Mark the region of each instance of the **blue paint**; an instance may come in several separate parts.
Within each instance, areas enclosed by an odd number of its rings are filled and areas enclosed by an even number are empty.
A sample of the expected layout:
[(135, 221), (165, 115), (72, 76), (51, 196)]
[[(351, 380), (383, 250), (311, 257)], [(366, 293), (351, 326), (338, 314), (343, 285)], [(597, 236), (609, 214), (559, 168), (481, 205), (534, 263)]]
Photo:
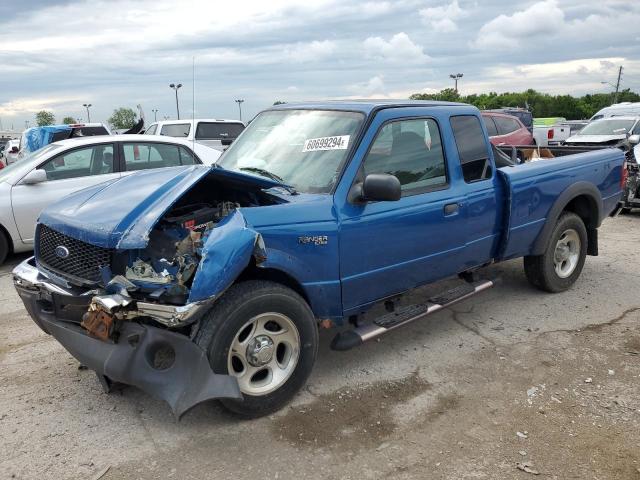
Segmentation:
[[(250, 262), (257, 242), (262, 239), (266, 248), (266, 259), (258, 268), (283, 272), (301, 286), (317, 318), (332, 318), (339, 323), (346, 316), (363, 311), (379, 300), (487, 263), (530, 254), (558, 198), (579, 181), (597, 187), (602, 217), (610, 213), (622, 195), (619, 183), (623, 159), (623, 153), (613, 148), (494, 170), (491, 178), (473, 183), (465, 183), (449, 119), (453, 115), (480, 115), (473, 106), (441, 102), (331, 102), (276, 106), (276, 109), (308, 108), (360, 111), (369, 117), (332, 194), (290, 194), (275, 188), (279, 184), (255, 175), (232, 172), (218, 168), (194, 167), (141, 172), (76, 193), (44, 211), (39, 221), (65, 234), (100, 246), (127, 250), (145, 248), (150, 231), (162, 215), (182, 196), (207, 175), (228, 178), (249, 188), (271, 189), (270, 193), (281, 199), (280, 204), (238, 209), (217, 225), (205, 240), (200, 264), (193, 280), (189, 300), (198, 301), (223, 294)], [(362, 162), (379, 128), (387, 120), (428, 116), (436, 121), (440, 129), (449, 179), (446, 188), (405, 197), (395, 202), (348, 203), (348, 195)], [(300, 237), (327, 236), (326, 245), (300, 242)], [(459, 204), (458, 212), (444, 216), (444, 205)]]

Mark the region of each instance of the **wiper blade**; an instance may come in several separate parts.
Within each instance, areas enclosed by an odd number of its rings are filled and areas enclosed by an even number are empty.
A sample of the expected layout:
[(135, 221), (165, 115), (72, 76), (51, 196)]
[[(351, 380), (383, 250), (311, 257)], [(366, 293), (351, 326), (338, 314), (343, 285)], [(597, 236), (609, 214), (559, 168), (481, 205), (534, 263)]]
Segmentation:
[(297, 194), (295, 188), (285, 183), (283, 179), (277, 175), (264, 169), (256, 167), (242, 167), (238, 170), (253, 172), (268, 178), (277, 182), (281, 184), (280, 186), (288, 191), (293, 195)]

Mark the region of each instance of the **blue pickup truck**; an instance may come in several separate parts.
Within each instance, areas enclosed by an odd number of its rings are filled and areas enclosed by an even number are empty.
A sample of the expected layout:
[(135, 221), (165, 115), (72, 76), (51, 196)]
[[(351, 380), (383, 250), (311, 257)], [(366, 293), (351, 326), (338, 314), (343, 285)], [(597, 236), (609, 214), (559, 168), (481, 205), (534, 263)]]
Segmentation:
[[(525, 277), (536, 287), (551, 292), (566, 291), (579, 277), (587, 255), (598, 255), (598, 227), (607, 215), (615, 214), (622, 192), (623, 151), (604, 149), (515, 165), (490, 143), (478, 109), (468, 105), (439, 102), (330, 102), (279, 106), (260, 113), (214, 167), (149, 170), (86, 189), (65, 198), (42, 212), (37, 228), (35, 255), (14, 269), (14, 283), (32, 319), (82, 363), (96, 372), (105, 390), (114, 382), (133, 385), (167, 402), (177, 416), (205, 400), (218, 398), (229, 410), (248, 417), (268, 414), (283, 406), (305, 384), (317, 356), (319, 327), (340, 326), (331, 347), (344, 351), (495, 285), (481, 269), (493, 263), (524, 256)], [(460, 285), (415, 305), (400, 306), (398, 299), (411, 289), (449, 277), (458, 277)], [(368, 321), (363, 313), (383, 302), (385, 314)]]

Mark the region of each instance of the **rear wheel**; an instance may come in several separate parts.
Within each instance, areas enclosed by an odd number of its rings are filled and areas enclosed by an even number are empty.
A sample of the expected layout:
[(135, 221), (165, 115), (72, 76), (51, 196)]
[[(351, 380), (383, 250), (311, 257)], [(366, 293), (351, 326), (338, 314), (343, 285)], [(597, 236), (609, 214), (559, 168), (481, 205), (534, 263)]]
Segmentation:
[(626, 207), (622, 207), (620, 211), (620, 214), (629, 214), (631, 212), (631, 208)]
[(314, 316), (306, 302), (294, 291), (277, 283), (265, 281), (248, 281), (232, 286), (221, 298), (203, 320), (203, 324), (195, 340), (207, 353), (213, 372), (236, 376), (244, 400), (221, 400), (222, 404), (229, 410), (246, 417), (257, 417), (269, 414), (283, 407), (306, 382), (315, 361), (318, 345), (318, 331)]
[(556, 223), (545, 252), (541, 255), (524, 257), (524, 266), (526, 275), (530, 283), (540, 289), (550, 292), (560, 292), (566, 290), (572, 286), (580, 275), (586, 258), (588, 237), (585, 226), (581, 218), (572, 212), (564, 212)]

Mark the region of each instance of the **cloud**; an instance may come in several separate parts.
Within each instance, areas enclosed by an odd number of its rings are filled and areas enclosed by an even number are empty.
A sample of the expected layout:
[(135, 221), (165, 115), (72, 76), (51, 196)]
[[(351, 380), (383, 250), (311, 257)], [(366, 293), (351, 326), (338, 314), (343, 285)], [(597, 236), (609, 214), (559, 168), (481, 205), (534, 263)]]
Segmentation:
[(299, 43), (286, 49), (286, 55), (296, 62), (315, 62), (324, 60), (335, 53), (337, 47), (335, 42), (328, 40), (323, 40), (321, 41), (315, 41), (308, 43)]
[(406, 33), (401, 32), (394, 35), (387, 41), (380, 37), (369, 37), (363, 42), (363, 46), (366, 56), (373, 59), (397, 62), (403, 61), (423, 62), (430, 59), (423, 51), (423, 47), (413, 42)]
[(451, 3), (446, 5), (424, 8), (419, 11), (419, 14), (422, 18), (423, 23), (431, 27), (435, 32), (448, 33), (458, 30), (456, 20), (460, 19), (467, 15), (467, 12), (460, 8), (457, 0), (455, 0)]
[(534, 4), (524, 10), (517, 11), (511, 15), (502, 14), (482, 26), (475, 41), (472, 45), (481, 49), (495, 48), (500, 49), (518, 49), (521, 45), (521, 40), (532, 42), (542, 35), (553, 35), (561, 31), (565, 26), (565, 15), (558, 5), (556, 0), (546, 0)]

